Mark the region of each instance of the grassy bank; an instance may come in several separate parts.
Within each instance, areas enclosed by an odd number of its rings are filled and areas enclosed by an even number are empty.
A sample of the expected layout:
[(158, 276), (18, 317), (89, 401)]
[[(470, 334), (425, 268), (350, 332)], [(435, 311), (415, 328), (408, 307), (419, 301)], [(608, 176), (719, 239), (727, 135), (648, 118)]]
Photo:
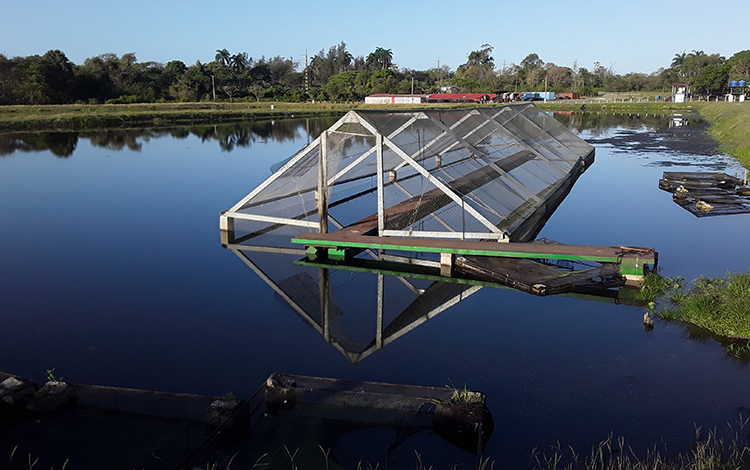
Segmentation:
[(750, 168), (750, 103), (717, 103), (696, 103), (696, 108), (700, 113), (711, 125), (710, 135), (721, 144), (723, 151), (737, 158), (745, 168)]
[[(744, 353), (750, 351), (750, 272), (739, 274), (728, 273), (724, 279), (702, 278), (694, 280), (691, 287), (686, 287), (683, 278), (665, 278), (653, 272), (647, 276), (640, 294), (644, 298), (652, 301), (649, 305), (649, 310), (667, 320), (678, 320), (703, 329), (719, 337), (722, 343), (732, 351)], [(658, 299), (660, 306), (654, 304)]]
[[(359, 103), (299, 103), (242, 102), (238, 103), (175, 103), (99, 105), (0, 106), (0, 132), (47, 130), (81, 130), (167, 126), (286, 118), (293, 117), (338, 116), (353, 108), (364, 109), (454, 108), (467, 106), (463, 104), (396, 105), (363, 105)], [(633, 102), (621, 97), (618, 103), (607, 102), (602, 99), (585, 99), (586, 111), (620, 113), (670, 114), (675, 112), (698, 111), (711, 125), (711, 136), (721, 144), (723, 151), (736, 157), (746, 168), (750, 168), (750, 103), (691, 102), (687, 103), (639, 102), (637, 97), (633, 97)], [(551, 111), (578, 111), (582, 103), (562, 100), (536, 104), (543, 109)]]
[(340, 115), (355, 107), (356, 104), (309, 103), (259, 103), (243, 102), (241, 103), (171, 103), (108, 105), (57, 105), (35, 106), (0, 106), (0, 131), (69, 130), (84, 130), (110, 128), (150, 127), (207, 123), (234, 122), (238, 121)]

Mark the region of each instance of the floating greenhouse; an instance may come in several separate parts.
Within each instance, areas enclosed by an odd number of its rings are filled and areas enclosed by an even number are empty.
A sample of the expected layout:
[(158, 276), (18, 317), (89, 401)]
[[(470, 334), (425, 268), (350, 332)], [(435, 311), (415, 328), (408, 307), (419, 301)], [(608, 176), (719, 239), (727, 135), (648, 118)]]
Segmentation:
[(583, 171), (593, 162), (595, 149), (535, 105), (521, 104), (500, 107), (395, 111), (351, 110), (310, 144), (293, 156), (263, 183), (221, 216), (221, 230), (234, 232), (237, 219), (260, 222), (272, 227), (295, 226), (323, 234), (333, 231), (361, 236), (524, 242), (533, 239)]

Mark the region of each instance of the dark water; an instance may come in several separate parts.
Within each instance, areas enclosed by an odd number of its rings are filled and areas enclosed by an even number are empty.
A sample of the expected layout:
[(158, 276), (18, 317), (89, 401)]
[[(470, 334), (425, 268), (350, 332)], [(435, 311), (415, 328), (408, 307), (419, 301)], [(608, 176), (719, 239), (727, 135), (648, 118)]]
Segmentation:
[[(1, 135), (0, 140), (0, 370), (42, 381), (48, 368), (72, 382), (206, 394), (248, 396), (273, 372), (433, 386), (451, 383), (485, 392), (496, 424), (486, 455), (513, 468), (526, 464), (533, 448), (544, 450), (559, 442), (586, 454), (593, 445), (613, 434), (640, 451), (663, 442), (673, 451), (687, 449), (694, 434), (694, 424), (722, 429), (750, 405), (750, 370), (712, 339), (689, 333), (683, 326), (658, 322), (652, 333), (642, 331), (643, 308), (564, 297), (538, 297), (510, 290), (484, 288), (461, 292), (455, 304), (355, 364), (331, 344), (237, 255), (221, 246), (217, 218), (269, 175), (271, 166), (293, 154), (333, 121), (321, 119), (159, 131)], [(699, 123), (670, 128), (668, 117), (586, 114), (556, 116), (596, 147), (596, 162), (579, 180), (540, 235), (570, 244), (656, 246), (665, 275), (693, 278), (747, 270), (750, 265), (750, 215), (695, 218), (656, 186), (663, 170), (739, 172), (739, 167), (715, 148)], [(332, 333), (360, 350), (375, 338), (378, 277), (374, 274), (331, 271), (332, 298), (341, 314)], [(317, 285), (318, 269), (291, 265), (300, 256), (250, 252), (250, 261), (283, 287)], [(417, 295), (399, 278), (384, 277), (386, 325)], [(428, 281), (410, 280), (413, 288), (429, 288)]]

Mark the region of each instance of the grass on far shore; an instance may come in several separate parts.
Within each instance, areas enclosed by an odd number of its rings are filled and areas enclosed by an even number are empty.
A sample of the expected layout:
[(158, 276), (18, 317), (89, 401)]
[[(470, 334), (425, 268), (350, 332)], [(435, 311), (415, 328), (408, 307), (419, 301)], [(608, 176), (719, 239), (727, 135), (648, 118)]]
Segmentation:
[[(338, 103), (297, 103), (244, 101), (231, 103), (223, 102), (159, 103), (101, 105), (76, 104), (72, 105), (0, 106), (0, 131), (75, 130), (87, 130), (109, 128), (150, 127), (288, 118), (292, 117), (339, 116), (352, 109), (417, 109), (466, 107), (466, 104), (387, 105), (364, 105), (360, 102)], [(750, 103), (699, 102), (677, 103), (654, 101), (652, 97), (620, 94), (615, 96), (572, 101), (562, 100), (536, 104), (543, 109), (553, 111), (576, 111), (585, 102), (587, 110), (620, 113), (645, 113), (664, 114), (685, 111), (697, 111), (711, 124), (710, 135), (722, 145), (722, 150), (738, 159), (745, 168), (750, 168)]]
[(6, 106), (0, 106), (0, 131), (73, 130), (86, 130), (106, 128), (141, 127), (150, 127), (206, 123), (232, 122), (250, 120), (277, 119), (296, 117), (331, 116), (342, 115), (360, 103), (320, 103), (220, 102), (192, 102), (190, 103), (153, 103), (98, 105), (79, 104), (71, 105)]

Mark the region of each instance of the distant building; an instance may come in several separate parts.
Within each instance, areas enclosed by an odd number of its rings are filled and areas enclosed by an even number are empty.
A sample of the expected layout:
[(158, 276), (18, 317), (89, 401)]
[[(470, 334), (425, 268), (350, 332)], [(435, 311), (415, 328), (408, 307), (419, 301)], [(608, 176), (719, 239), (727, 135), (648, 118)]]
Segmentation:
[(369, 96), (365, 97), (364, 104), (417, 104), (424, 103), (429, 95), (419, 94), (374, 94)]
[(365, 104), (410, 104), (450, 102), (451, 103), (486, 103), (492, 101), (496, 94), (494, 93), (434, 93), (432, 94), (375, 94), (365, 97)]
[(672, 88), (672, 101), (678, 103), (689, 101), (690, 97), (690, 83), (673, 83)]
[(482, 103), (490, 102), (497, 95), (494, 93), (434, 93), (427, 96), (426, 101), (434, 103), (437, 102), (461, 102), (465, 103), (469, 102)]
[(457, 86), (439, 86), (438, 88), (441, 93), (458, 93), (459, 91), (459, 87)]

